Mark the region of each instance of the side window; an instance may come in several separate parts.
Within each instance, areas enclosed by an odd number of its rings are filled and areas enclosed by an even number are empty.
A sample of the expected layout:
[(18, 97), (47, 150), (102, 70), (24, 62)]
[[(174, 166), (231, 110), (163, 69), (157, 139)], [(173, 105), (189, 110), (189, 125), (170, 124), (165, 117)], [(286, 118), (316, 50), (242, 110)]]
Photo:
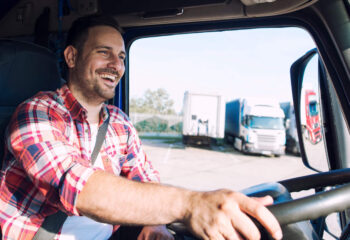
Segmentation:
[[(130, 99), (129, 114), (141, 137), (146, 154), (160, 172), (161, 182), (199, 190), (208, 190), (220, 188), (227, 188), (238, 190), (257, 184), (285, 179), (314, 173), (304, 166), (300, 157), (299, 143), (297, 138), (290, 80), (290, 65), (300, 56), (316, 46), (306, 30), (294, 27), (282, 28), (257, 29), (187, 34), (139, 39), (131, 45), (129, 59), (129, 73)], [(319, 106), (310, 104), (310, 114), (317, 114)]]

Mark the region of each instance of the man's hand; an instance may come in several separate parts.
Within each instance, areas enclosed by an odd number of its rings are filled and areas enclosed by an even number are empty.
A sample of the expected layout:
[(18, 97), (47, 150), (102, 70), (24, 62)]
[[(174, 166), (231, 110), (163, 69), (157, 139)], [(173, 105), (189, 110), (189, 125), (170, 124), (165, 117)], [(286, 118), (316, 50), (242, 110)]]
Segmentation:
[(159, 225), (157, 226), (147, 226), (143, 227), (143, 228), (137, 239), (138, 240), (174, 240), (173, 236), (172, 236), (166, 228), (165, 225)]
[(192, 230), (197, 235), (205, 240), (214, 239), (219, 240), (230, 239), (260, 239), (260, 232), (249, 216), (253, 217), (261, 223), (271, 235), (275, 239), (282, 239), (282, 231), (277, 221), (270, 211), (264, 206), (267, 205), (272, 204), (273, 200), (269, 196), (262, 198), (250, 198), (240, 193), (227, 190), (218, 190), (218, 191), (198, 193), (192, 196), (190, 207), (185, 222)]

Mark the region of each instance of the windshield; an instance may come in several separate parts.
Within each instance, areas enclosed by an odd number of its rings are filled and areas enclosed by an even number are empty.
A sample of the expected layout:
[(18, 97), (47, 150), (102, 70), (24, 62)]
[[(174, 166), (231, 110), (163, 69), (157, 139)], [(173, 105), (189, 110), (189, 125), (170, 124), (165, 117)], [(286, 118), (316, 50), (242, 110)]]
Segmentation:
[(309, 105), (310, 115), (313, 116), (317, 116), (318, 114), (318, 106), (317, 102), (310, 102)]
[(284, 129), (283, 120), (282, 118), (266, 117), (249, 116), (248, 121), (248, 126), (252, 127), (250, 128), (265, 129), (269, 129), (280, 130)]

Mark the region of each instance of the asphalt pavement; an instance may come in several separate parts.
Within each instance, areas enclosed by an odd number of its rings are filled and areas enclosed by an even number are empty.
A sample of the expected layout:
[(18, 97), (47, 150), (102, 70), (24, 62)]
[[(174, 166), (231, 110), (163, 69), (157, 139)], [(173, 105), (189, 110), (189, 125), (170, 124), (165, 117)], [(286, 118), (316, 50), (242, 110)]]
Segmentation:
[[(154, 167), (160, 172), (161, 182), (163, 183), (195, 190), (212, 190), (225, 188), (237, 191), (262, 183), (274, 182), (315, 173), (304, 166), (300, 157), (288, 154), (278, 157), (258, 155), (247, 155), (237, 151), (228, 145), (212, 146), (185, 146), (179, 141), (156, 139), (142, 139), (144, 149), (148, 157), (152, 162)], [(338, 220), (336, 214), (332, 214), (327, 220), (333, 233), (339, 234)], [(293, 198), (297, 198), (312, 194), (314, 191), (305, 191), (292, 194)], [(317, 158), (314, 153), (321, 151), (312, 151), (310, 157)], [(334, 239), (327, 235), (323, 239)]]

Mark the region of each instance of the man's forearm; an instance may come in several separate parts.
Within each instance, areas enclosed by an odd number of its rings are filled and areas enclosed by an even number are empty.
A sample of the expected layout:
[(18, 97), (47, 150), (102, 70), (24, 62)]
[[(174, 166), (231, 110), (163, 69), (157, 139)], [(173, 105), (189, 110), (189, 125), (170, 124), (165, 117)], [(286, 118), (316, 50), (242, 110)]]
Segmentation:
[(240, 239), (240, 235), (247, 239), (260, 239), (260, 232), (249, 216), (254, 218), (260, 222), (275, 239), (282, 239), (282, 233), (279, 225), (276, 219), (268, 210), (264, 205), (271, 204), (273, 201), (271, 197), (256, 199), (250, 198), (238, 192), (234, 192), (230, 190), (220, 190), (208, 192), (199, 192), (153, 183), (142, 183), (129, 180), (100, 171), (94, 173), (88, 180), (81, 193), (78, 195), (77, 206), (78, 211), (82, 214), (103, 222), (114, 224), (126, 224), (153, 225), (164, 224), (177, 221), (183, 222), (196, 235), (205, 239)]
[(130, 180), (101, 171), (97, 171), (91, 176), (78, 197), (77, 202), (77, 208), (80, 213), (95, 219), (99, 221), (114, 224), (138, 224), (142, 225), (157, 224), (164, 224), (184, 219), (188, 206), (190, 196), (193, 192), (183, 189), (165, 186), (155, 183), (142, 183)]

